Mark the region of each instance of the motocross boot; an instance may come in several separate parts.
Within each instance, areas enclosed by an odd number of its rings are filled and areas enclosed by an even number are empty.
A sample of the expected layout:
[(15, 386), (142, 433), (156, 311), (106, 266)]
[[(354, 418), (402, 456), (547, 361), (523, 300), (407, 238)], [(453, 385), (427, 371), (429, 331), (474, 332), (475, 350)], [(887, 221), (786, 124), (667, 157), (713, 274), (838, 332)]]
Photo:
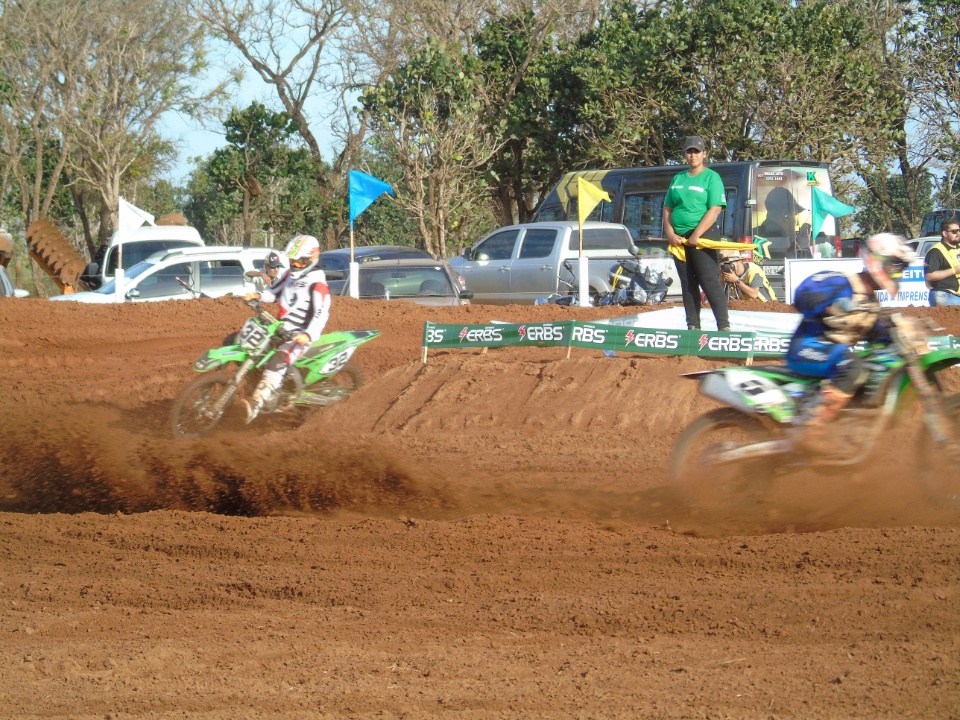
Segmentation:
[(242, 399), (246, 409), (246, 420), (247, 424), (251, 423), (258, 415), (264, 404), (271, 399), (276, 392), (278, 386), (277, 379), (272, 376), (274, 374), (267, 370), (263, 375), (260, 381), (249, 399)]
[(836, 419), (840, 412), (849, 402), (854, 395), (840, 390), (827, 380), (821, 386), (819, 401), (807, 411), (794, 439), (794, 444), (797, 450), (821, 454), (833, 451), (836, 441), (831, 430), (830, 424)]

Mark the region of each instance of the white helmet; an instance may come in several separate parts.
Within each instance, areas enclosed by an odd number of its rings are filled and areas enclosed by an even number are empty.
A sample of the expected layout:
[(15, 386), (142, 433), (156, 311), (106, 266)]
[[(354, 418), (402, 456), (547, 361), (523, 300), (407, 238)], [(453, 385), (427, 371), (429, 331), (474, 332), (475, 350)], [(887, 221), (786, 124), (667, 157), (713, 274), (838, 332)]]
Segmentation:
[(284, 251), (288, 259), (292, 277), (299, 279), (311, 271), (317, 264), (319, 260), (320, 248), (319, 242), (315, 237), (307, 235), (298, 235), (289, 241)]
[(891, 233), (880, 233), (870, 236), (867, 240), (861, 251), (865, 269), (878, 286), (892, 296), (896, 295), (899, 281), (908, 265), (917, 259), (917, 255), (902, 236)]

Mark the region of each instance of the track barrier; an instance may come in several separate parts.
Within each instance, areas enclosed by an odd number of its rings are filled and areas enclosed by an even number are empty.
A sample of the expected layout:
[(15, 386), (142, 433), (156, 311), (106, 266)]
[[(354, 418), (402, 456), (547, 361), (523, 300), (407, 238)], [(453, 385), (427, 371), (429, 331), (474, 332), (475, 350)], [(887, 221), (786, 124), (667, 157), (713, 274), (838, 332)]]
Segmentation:
[[(526, 346), (567, 348), (567, 358), (572, 347), (599, 349), (609, 354), (619, 352), (735, 359), (744, 359), (750, 365), (755, 358), (783, 358), (787, 352), (792, 333), (759, 332), (755, 331), (729, 332), (629, 327), (571, 320), (565, 321), (514, 324), (493, 322), (483, 325), (446, 324), (424, 323), (422, 362), (426, 363), (429, 349), (479, 349)], [(950, 336), (938, 336), (930, 340), (931, 349), (960, 347), (960, 339)]]

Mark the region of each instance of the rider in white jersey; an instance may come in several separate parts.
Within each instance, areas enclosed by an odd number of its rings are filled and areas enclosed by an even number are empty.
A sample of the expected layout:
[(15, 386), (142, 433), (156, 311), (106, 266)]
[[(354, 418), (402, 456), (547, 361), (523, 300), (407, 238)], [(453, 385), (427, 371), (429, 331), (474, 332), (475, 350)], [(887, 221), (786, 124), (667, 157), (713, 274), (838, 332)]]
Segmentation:
[(289, 261), (290, 269), (275, 283), (261, 293), (250, 293), (244, 297), (249, 300), (258, 299), (264, 302), (280, 302), (280, 311), (278, 316), (283, 322), (283, 332), (294, 337), (281, 345), (266, 366), (260, 382), (249, 400), (244, 401), (247, 406), (247, 423), (251, 422), (277, 390), (290, 366), (305, 353), (310, 344), (319, 338), (330, 316), (331, 298), (325, 274), (317, 265), (320, 251), (319, 242), (314, 236), (298, 235), (289, 242), (284, 251)]

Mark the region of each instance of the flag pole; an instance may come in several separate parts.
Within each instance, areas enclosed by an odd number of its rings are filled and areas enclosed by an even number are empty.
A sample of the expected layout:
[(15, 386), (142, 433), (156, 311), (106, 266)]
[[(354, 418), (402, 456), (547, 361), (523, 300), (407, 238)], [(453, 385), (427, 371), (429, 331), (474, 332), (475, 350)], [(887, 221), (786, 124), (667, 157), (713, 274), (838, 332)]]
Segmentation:
[(350, 226), (350, 252), (349, 275), (349, 296), (355, 299), (359, 299), (359, 284), (358, 280), (359, 270), (359, 263), (355, 262), (354, 241), (354, 225), (351, 219)]
[(590, 307), (589, 290), (588, 260), (583, 253), (583, 223), (581, 219), (579, 226), (579, 307)]

